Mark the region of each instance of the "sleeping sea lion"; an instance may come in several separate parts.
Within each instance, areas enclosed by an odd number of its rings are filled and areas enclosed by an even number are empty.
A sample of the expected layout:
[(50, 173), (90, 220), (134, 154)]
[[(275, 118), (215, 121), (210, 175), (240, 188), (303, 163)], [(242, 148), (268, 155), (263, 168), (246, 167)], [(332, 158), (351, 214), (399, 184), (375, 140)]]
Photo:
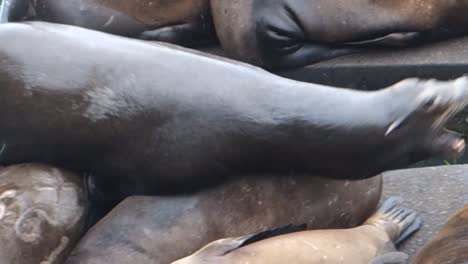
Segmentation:
[(397, 253), (393, 243), (399, 243), (421, 227), (422, 219), (414, 212), (399, 206), (400, 201), (394, 197), (384, 203), (378, 212), (366, 221), (363, 225), (352, 229), (318, 230), (296, 232), (301, 229), (293, 226), (243, 236), (218, 240), (204, 247), (192, 255), (180, 260), (173, 262), (173, 264), (242, 264), (246, 263), (253, 264), (307, 264), (318, 263), (329, 264), (342, 263), (357, 264), (380, 263), (405, 263), (408, 257), (403, 253)]
[(0, 24), (0, 38), (10, 40), (0, 44), (0, 143), (4, 149), (0, 157), (0, 164), (40, 162), (91, 175), (89, 185), (94, 193), (102, 193), (114, 202), (134, 194), (172, 194), (197, 191), (241, 176), (265, 173), (318, 175), (340, 179), (360, 179), (372, 177), (383, 171), (403, 167), (431, 156), (460, 156), (466, 144), (457, 134), (444, 129), (445, 122), (468, 103), (468, 78), (464, 77), (451, 81), (409, 79), (377, 91), (359, 91), (336, 88), (290, 80), (249, 65), (173, 46), (125, 38), (78, 27), (40, 22)]
[(466, 34), (468, 30), (468, 1), (412, 0), (346, 0), (238, 0), (228, 1), (222, 0), (211, 0), (212, 15), (219, 40), (227, 54), (234, 58), (271, 69), (298, 67), (334, 57), (358, 52), (363, 48), (375, 46), (401, 46), (414, 45)]
[(93, 227), (88, 232), (72, 252), (66, 264), (116, 263), (123, 264), (166, 264), (191, 254), (212, 241), (226, 237), (237, 236), (267, 230), (278, 226), (307, 223), (308, 227), (317, 229), (330, 228), (345, 228), (354, 227), (365, 221), (375, 210), (380, 199), (382, 188), (382, 180), (380, 176), (364, 180), (350, 181), (333, 180), (305, 175), (257, 175), (232, 181), (208, 190), (185, 196), (147, 196), (127, 198)]
[(81, 178), (72, 173), (48, 166), (36, 164), (23, 164), (2, 168), (0, 174), (0, 263), (11, 264), (62, 264), (81, 236), (84, 230), (87, 207), (86, 198)]

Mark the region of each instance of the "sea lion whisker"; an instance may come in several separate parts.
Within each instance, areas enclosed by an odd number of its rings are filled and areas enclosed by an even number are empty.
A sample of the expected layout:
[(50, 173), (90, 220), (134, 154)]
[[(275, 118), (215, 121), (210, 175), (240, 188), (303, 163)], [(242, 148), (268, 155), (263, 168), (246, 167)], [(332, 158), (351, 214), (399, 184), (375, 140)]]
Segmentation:
[(457, 105), (451, 106), (439, 116), (432, 126), (434, 129), (438, 129), (442, 127), (447, 121), (460, 111), (460, 108), (458, 103)]
[(0, 150), (0, 155), (2, 155), (6, 149), (6, 143), (3, 142), (1, 145)]

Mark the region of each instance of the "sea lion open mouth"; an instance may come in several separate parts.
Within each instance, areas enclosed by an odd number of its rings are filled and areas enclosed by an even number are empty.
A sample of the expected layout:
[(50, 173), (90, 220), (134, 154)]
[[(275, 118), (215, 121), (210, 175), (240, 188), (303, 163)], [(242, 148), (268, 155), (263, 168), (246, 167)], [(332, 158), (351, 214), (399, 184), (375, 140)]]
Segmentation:
[(428, 110), (428, 113), (434, 113), (435, 120), (432, 127), (435, 135), (433, 141), (433, 145), (436, 151), (441, 151), (442, 155), (446, 157), (457, 158), (463, 154), (465, 149), (465, 140), (461, 138), (461, 135), (453, 131), (446, 129), (445, 127), (448, 121), (463, 110), (468, 104), (467, 92), (465, 91), (468, 83), (465, 76), (454, 81), (453, 86), (455, 95), (451, 98), (449, 97), (445, 98), (441, 96), (436, 96), (432, 103), (432, 104), (426, 106)]

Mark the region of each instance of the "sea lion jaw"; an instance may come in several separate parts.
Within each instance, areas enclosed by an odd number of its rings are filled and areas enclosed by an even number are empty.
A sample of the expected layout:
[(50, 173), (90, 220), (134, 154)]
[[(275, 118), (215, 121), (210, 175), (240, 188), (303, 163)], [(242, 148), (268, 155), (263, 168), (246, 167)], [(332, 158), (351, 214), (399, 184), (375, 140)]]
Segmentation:
[[(468, 77), (462, 77), (450, 82), (441, 82), (434, 80), (423, 81), (414, 79), (405, 80), (396, 84), (389, 90), (392, 94), (391, 96), (401, 98), (392, 108), (391, 119), (392, 121), (387, 128), (385, 136), (390, 137), (394, 134), (405, 133), (419, 134), (422, 139), (423, 149), (432, 154), (448, 158), (457, 158), (463, 154), (465, 147), (465, 141), (455, 132), (445, 129), (445, 126), (448, 120), (465, 108), (468, 103)], [(413, 93), (413, 96), (404, 98), (409, 94)], [(413, 102), (405, 101), (409, 99)], [(430, 130), (426, 131), (429, 126)]]

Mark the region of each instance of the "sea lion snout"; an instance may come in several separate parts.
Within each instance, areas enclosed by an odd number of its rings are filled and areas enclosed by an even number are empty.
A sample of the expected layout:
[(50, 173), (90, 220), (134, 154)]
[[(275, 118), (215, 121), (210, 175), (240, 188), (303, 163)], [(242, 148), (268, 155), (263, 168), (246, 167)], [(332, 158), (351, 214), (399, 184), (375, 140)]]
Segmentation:
[[(464, 153), (465, 146), (465, 142), (458, 133), (446, 129), (445, 126), (451, 118), (465, 108), (468, 103), (468, 77), (461, 77), (447, 82), (431, 80), (407, 79), (394, 85), (389, 96), (393, 98), (398, 98), (398, 102), (391, 107), (391, 123), (388, 125), (385, 136), (389, 136), (401, 134), (411, 134), (413, 139), (422, 143), (422, 150), (432, 155), (440, 156), (446, 158), (457, 158)], [(414, 141), (410, 143), (420, 144)]]
[(421, 110), (430, 113), (444, 112), (445, 113), (449, 110), (453, 110), (454, 112), (458, 112), (466, 106), (468, 102), (468, 77), (461, 77), (459, 78), (447, 83), (443, 83), (435, 80), (430, 80), (426, 82), (426, 85), (423, 85), (421, 93), (418, 97), (418, 103)]
[(462, 155), (465, 149), (465, 142), (458, 133), (446, 129), (445, 126), (448, 120), (465, 108), (468, 103), (468, 77), (462, 77), (450, 82), (442, 84), (441, 82), (435, 81), (429, 81), (427, 89), (429, 93), (422, 92), (421, 100), (419, 106), (421, 111), (426, 113), (422, 114), (424, 120), (424, 115), (432, 124), (432, 134), (429, 138), (432, 151), (445, 157), (452, 158), (456, 158)]

